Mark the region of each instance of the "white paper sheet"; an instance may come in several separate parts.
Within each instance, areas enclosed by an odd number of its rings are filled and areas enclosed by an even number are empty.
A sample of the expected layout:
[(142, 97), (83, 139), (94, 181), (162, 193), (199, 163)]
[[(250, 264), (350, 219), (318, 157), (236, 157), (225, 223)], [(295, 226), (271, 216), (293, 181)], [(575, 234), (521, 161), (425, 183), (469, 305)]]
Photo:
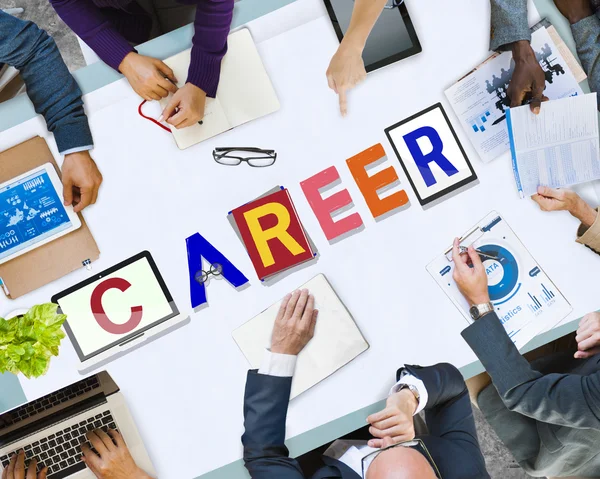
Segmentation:
[(507, 114), (513, 169), (521, 198), (535, 194), (538, 186), (563, 187), (600, 179), (599, 137), (596, 93), (545, 102), (538, 115), (532, 114), (528, 105), (509, 109)]
[[(329, 376), (363, 352), (369, 347), (351, 316), (323, 274), (319, 274), (298, 289), (308, 289), (315, 298), (315, 307), (319, 312), (314, 337), (298, 356), (290, 397), (292, 399)], [(234, 331), (232, 336), (253, 368), (259, 368), (265, 349), (270, 347), (272, 330), (281, 302), (279, 301)]]

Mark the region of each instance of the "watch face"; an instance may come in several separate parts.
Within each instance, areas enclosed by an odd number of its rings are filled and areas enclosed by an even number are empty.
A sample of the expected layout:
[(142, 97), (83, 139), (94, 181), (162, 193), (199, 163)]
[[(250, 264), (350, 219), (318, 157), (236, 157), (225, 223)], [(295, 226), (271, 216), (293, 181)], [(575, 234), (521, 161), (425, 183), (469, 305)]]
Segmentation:
[(473, 320), (477, 320), (479, 318), (480, 314), (479, 313), (479, 309), (476, 307), (478, 306), (472, 306), (469, 311), (471, 316)]

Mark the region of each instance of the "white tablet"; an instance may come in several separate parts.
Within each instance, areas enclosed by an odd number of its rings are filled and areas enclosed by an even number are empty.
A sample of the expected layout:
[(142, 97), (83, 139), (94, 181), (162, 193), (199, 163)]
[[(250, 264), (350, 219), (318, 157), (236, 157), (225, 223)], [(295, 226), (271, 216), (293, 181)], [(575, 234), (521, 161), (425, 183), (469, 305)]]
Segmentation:
[(4, 263), (38, 247), (75, 230), (81, 226), (81, 222), (71, 206), (67, 207), (63, 206), (62, 184), (54, 167), (51, 163), (47, 163), (1, 184), (0, 185), (0, 264)]

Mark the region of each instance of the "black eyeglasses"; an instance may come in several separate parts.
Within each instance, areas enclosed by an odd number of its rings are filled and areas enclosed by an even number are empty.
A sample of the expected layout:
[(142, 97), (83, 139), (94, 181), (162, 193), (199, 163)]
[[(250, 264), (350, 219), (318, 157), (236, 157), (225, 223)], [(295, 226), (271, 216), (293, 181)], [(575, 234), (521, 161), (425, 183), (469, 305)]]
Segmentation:
[(203, 284), (208, 280), (211, 275), (216, 276), (220, 276), (222, 273), (222, 267), (220, 263), (211, 264), (209, 271), (200, 270), (195, 273), (194, 278), (198, 283)]
[(222, 148), (215, 148), (213, 152), (213, 158), (217, 163), (228, 166), (237, 166), (244, 162), (253, 167), (266, 167), (271, 166), (276, 162), (277, 154), (274, 150), (249, 147), (240, 147), (236, 148), (230, 147), (224, 147)]
[(366, 479), (366, 471), (370, 465), (376, 458), (380, 454), (383, 452), (396, 447), (406, 447), (413, 448), (420, 452), (427, 460), (432, 468), (438, 479), (443, 479), (440, 472), (432, 457), (424, 443), (421, 439), (415, 439), (411, 441), (401, 442), (373, 452), (363, 457), (361, 461), (362, 475), (362, 479)]

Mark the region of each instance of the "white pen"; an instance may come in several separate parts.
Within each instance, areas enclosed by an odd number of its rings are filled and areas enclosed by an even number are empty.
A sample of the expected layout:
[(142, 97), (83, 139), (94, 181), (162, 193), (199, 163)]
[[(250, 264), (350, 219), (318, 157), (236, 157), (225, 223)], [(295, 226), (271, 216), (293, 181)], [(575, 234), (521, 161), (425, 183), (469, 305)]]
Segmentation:
[(16, 7), (18, 8), (12, 8), (2, 9), (3, 12), (7, 13), (12, 15), (22, 13), (24, 12), (24, 9), (20, 7)]

